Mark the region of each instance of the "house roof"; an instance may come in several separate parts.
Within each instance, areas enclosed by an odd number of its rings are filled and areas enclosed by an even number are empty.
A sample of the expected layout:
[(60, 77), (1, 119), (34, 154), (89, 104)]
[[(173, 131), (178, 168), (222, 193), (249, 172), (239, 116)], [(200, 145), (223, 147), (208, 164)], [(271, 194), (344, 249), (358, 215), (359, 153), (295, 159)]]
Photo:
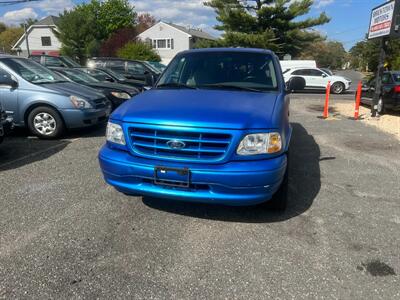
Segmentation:
[(169, 25), (192, 36), (205, 39), (212, 40), (216, 40), (216, 38), (208, 33), (201, 30), (189, 28), (171, 23), (166, 23)]
[[(27, 31), (29, 35), (29, 33), (33, 30), (31, 29), (35, 27), (57, 26), (58, 20), (59, 22), (59, 17), (54, 16), (50, 15), (38, 21), (30, 26)], [(25, 33), (22, 34), (22, 35), (14, 45), (11, 49), (16, 50), (19, 46), (24, 40), (25, 38)]]
[(33, 24), (34, 26), (39, 25), (57, 25), (58, 21), (59, 21), (59, 17), (50, 15), (44, 18)]

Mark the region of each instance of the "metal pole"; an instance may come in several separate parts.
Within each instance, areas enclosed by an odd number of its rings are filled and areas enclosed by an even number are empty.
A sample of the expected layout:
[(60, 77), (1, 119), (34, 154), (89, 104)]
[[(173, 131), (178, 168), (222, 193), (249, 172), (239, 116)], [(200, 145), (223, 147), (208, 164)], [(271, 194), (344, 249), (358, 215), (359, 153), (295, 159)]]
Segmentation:
[(25, 37), (26, 45), (28, 56), (30, 55), (30, 52), (28, 39), (28, 35), (26, 23), (24, 23), (24, 27)]
[(384, 64), (386, 56), (386, 44), (387, 38), (383, 37), (381, 40), (380, 47), (380, 52), (378, 68), (375, 85), (375, 91), (371, 107), (371, 116), (376, 118), (377, 114), (377, 107), (380, 96), (381, 98), (382, 78), (384, 70)]

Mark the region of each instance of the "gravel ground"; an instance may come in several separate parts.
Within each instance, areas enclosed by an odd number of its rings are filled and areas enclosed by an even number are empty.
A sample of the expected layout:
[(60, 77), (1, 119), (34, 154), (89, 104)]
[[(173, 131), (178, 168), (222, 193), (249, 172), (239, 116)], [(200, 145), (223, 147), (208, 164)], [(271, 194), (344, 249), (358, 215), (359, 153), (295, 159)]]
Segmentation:
[(72, 298), (197, 299), (400, 299), (400, 162), (398, 156), (400, 147), (396, 139), (362, 123), (346, 119), (321, 120), (321, 97), (295, 93), (292, 98), (291, 117), (294, 133), (291, 149), (290, 204), (287, 213), (277, 214), (258, 207), (236, 208), (175, 202), (158, 199), (127, 197), (105, 184), (99, 171), (97, 153), (104, 140), (104, 128), (72, 135), (61, 141), (42, 141), (19, 134), (8, 139), (0, 147), (0, 298), (68, 299)]
[[(370, 108), (368, 107), (360, 106), (359, 113), (359, 120), (367, 125), (377, 127), (378, 129), (391, 134), (400, 141), (400, 112), (389, 112), (384, 115), (374, 118), (370, 117)], [(353, 118), (354, 114), (355, 107), (354, 103), (344, 102), (335, 102), (332, 108), (336, 113), (346, 117)]]

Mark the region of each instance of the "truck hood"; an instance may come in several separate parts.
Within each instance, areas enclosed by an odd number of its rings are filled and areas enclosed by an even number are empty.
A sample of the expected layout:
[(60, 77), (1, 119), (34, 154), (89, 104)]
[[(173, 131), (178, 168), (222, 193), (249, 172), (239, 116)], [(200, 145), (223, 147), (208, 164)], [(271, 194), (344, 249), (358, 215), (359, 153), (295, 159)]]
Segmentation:
[(60, 94), (63, 94), (67, 96), (74, 95), (89, 100), (93, 100), (101, 98), (105, 97), (104, 96), (103, 94), (99, 93), (91, 88), (72, 82), (59, 82), (61, 83), (57, 83), (41, 84), (40, 86), (54, 91)]
[(241, 91), (212, 90), (166, 89), (152, 89), (141, 94), (123, 104), (112, 114), (111, 119), (118, 120), (125, 122), (197, 127), (210, 128), (241, 129), (263, 129), (274, 128), (273, 119), (273, 113), (278, 92), (268, 92), (264, 93)]

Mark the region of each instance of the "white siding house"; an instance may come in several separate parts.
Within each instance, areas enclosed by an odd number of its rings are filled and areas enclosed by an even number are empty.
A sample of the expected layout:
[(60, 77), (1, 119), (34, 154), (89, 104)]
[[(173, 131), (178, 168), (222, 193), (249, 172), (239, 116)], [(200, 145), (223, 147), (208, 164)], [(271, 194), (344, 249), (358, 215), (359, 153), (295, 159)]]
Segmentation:
[(174, 24), (162, 22), (159, 22), (137, 36), (144, 42), (147, 42), (151, 44), (153, 48), (157, 51), (161, 58), (163, 63), (168, 64), (176, 54), (182, 51), (192, 49), (194, 44), (200, 39), (215, 40), (215, 38), (207, 33), (200, 30), (187, 28)]
[[(59, 55), (61, 44), (54, 32), (57, 31), (57, 25), (58, 17), (53, 16), (49, 16), (30, 26), (27, 30), (27, 34), (30, 54), (40, 54)], [(19, 40), (15, 44), (12, 49), (17, 51), (18, 55), (26, 57), (28, 56), (28, 53), (26, 43), (26, 37), (24, 33)]]

